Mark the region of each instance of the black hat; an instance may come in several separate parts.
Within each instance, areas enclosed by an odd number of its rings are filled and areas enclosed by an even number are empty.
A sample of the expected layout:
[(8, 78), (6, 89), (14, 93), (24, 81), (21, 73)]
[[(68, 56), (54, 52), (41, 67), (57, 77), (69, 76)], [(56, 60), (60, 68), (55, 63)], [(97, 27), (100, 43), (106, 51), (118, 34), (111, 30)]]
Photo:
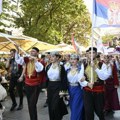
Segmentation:
[(39, 49), (36, 47), (31, 48), (35, 50), (38, 52), (39, 52)]
[(14, 52), (15, 54), (16, 50), (17, 49), (11, 49), (10, 52)]
[(88, 50), (85, 51), (88, 52), (89, 52), (89, 48)]
[(90, 52), (93, 48), (93, 51), (97, 52), (97, 48), (95, 47), (90, 47), (89, 50)]

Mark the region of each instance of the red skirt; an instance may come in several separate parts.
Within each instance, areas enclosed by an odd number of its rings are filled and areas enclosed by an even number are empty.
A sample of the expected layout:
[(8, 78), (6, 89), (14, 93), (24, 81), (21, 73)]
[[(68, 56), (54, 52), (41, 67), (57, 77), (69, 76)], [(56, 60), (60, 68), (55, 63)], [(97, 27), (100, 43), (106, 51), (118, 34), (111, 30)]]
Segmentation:
[(107, 110), (120, 110), (120, 104), (117, 91), (117, 88), (114, 87), (114, 83), (112, 78), (108, 78), (110, 79), (106, 80), (105, 89), (105, 105), (104, 109)]

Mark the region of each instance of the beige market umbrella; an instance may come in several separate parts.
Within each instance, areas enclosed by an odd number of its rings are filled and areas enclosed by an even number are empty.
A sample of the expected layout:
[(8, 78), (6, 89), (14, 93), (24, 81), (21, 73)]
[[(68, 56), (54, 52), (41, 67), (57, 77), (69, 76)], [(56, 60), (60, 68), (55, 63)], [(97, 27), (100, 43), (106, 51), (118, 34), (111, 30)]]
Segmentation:
[[(30, 37), (22, 35), (23, 36), (14, 36), (16, 37), (13, 36), (4, 34), (3, 36), (0, 36), (0, 51), (4, 51), (7, 52), (11, 49), (16, 47), (14, 46), (13, 42), (14, 42), (20, 46), (20, 48), (27, 52), (28, 51), (33, 47), (37, 47), (41, 50), (39, 51), (43, 51), (51, 49), (56, 48), (56, 46), (51, 44), (39, 41), (37, 39)], [(6, 37), (12, 40), (13, 41), (12, 44), (10, 40), (9, 42), (6, 38)], [(3, 38), (4, 35), (5, 38)]]

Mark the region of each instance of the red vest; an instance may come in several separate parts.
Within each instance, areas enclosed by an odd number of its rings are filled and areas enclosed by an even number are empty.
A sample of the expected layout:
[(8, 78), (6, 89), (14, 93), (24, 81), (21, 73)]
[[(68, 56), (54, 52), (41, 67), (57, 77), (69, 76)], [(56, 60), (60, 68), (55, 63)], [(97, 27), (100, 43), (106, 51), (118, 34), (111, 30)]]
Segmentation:
[[(32, 75), (31, 76), (31, 77), (28, 76), (27, 71), (27, 67), (26, 67), (25, 76), (25, 84), (29, 85), (30, 86), (34, 86), (42, 84), (44, 81), (45, 83), (46, 78), (45, 80), (45, 73), (44, 69), (40, 72), (36, 72), (36, 70), (34, 70)], [(24, 60), (26, 64), (26, 66), (28, 66), (27, 65), (29, 62), (29, 58), (27, 57), (25, 57)], [(41, 62), (43, 65), (44, 67), (44, 63)], [(40, 61), (39, 60), (39, 62), (40, 62)]]

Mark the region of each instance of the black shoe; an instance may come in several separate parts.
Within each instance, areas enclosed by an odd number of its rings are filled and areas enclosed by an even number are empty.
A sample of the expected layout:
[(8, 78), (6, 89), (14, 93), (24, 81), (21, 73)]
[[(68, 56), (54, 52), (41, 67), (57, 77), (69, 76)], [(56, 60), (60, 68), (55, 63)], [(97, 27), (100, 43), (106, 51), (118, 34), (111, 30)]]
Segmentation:
[(11, 111), (12, 111), (16, 108), (17, 104), (15, 104), (17, 103), (13, 104), (10, 110)]
[(112, 110), (105, 110), (104, 113), (104, 115), (114, 114), (114, 111)]
[(47, 107), (48, 105), (46, 102), (43, 107)]
[(18, 110), (19, 110), (23, 109), (23, 105), (19, 105), (17, 109)]

